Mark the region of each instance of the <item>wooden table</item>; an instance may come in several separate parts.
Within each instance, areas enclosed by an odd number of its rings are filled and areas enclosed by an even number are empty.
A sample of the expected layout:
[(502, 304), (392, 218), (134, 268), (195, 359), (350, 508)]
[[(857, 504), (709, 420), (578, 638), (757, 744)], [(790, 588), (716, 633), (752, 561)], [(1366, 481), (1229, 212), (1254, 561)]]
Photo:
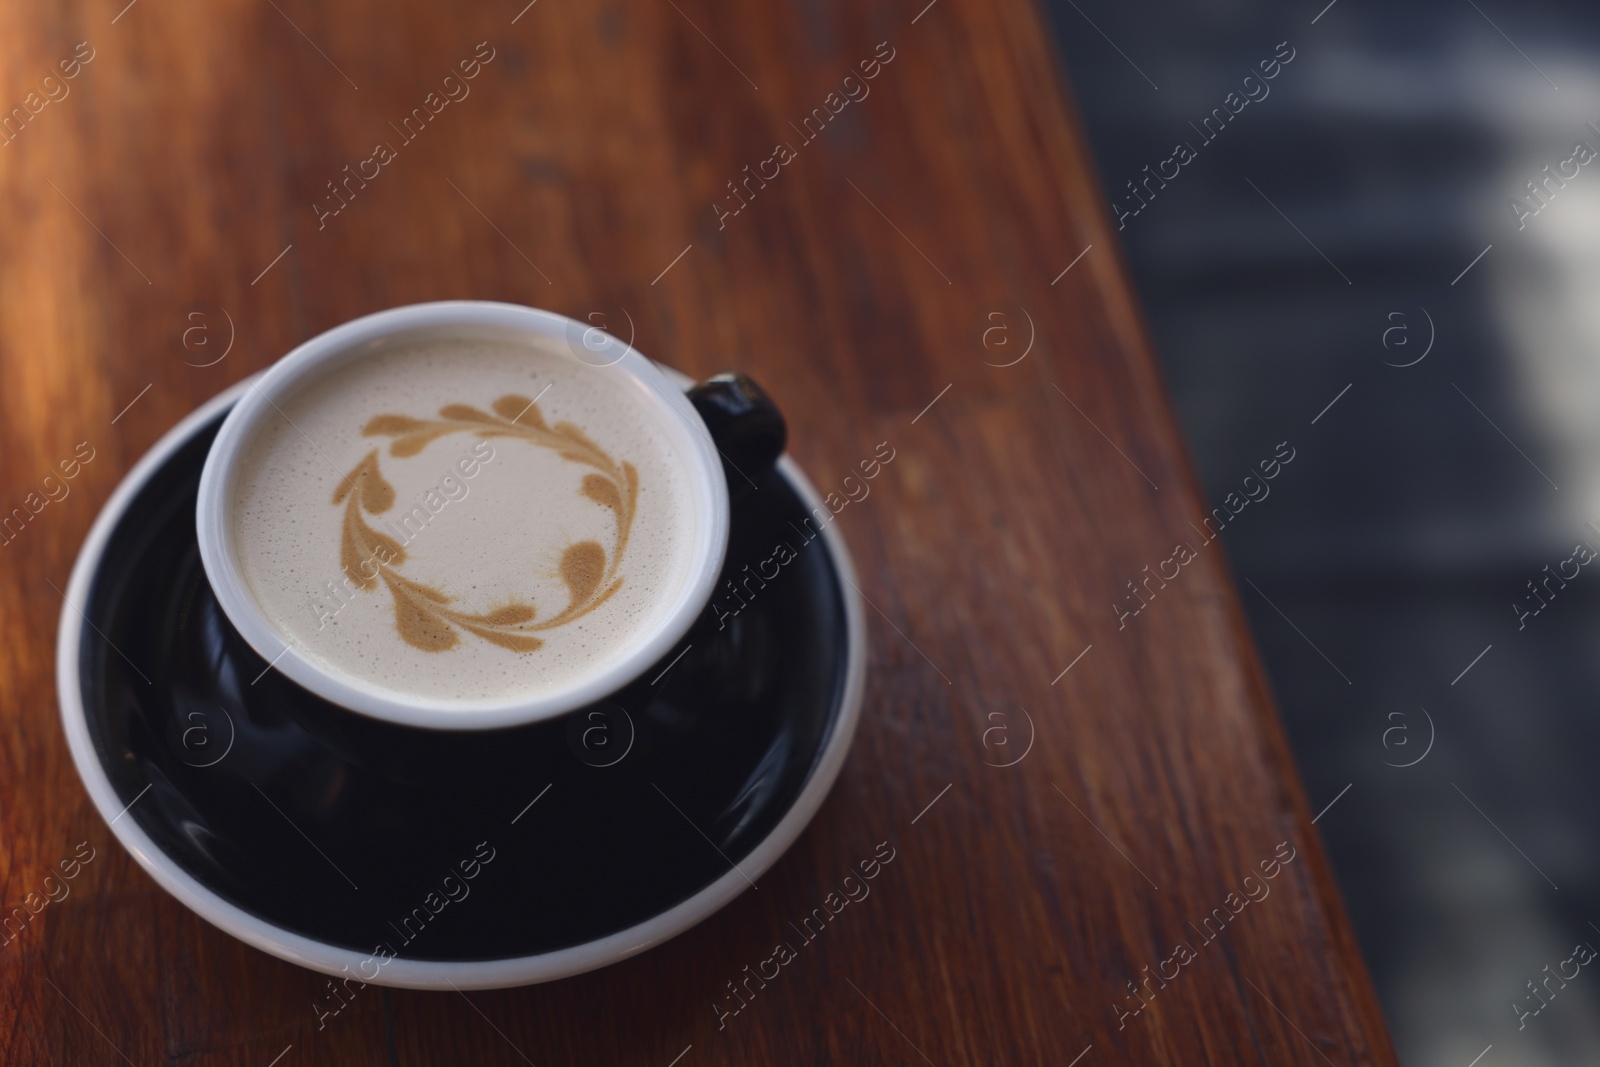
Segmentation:
[[(438, 3), (96, 1), (9, 7), (0, 20), (0, 107), (13, 108), (0, 148), (3, 507), (30, 509), (1, 550), (0, 904), (17, 907), (81, 841), (96, 851), (64, 900), (49, 905), (0, 951), (0, 1058), (9, 1063), (624, 1063), (1390, 1064), (1395, 1061), (1236, 603), (1221, 547), (1203, 543), (1200, 500), (1039, 11), (1024, 0), (954, 0), (772, 5), (709, 0), (504, 0), (460, 10)], [(471, 996), (375, 990), (319, 1032), (310, 1006), (325, 980), (245, 947), (178, 906), (124, 855), (78, 785), (57, 721), (52, 646), (69, 566), (97, 509), (136, 457), (193, 406), (321, 330), (385, 306), (454, 296), (517, 301), (596, 320), (691, 374), (747, 369), (786, 406), (795, 456), (828, 492), (886, 441), (896, 457), (840, 515), (869, 601), (871, 675), (856, 747), (830, 800), (794, 849), (750, 892), (692, 932), (623, 965), (557, 984)], [(727, 988), (883, 841), (897, 858), (818, 943), (718, 1028)], [(39, 511), (45, 475), (84, 441), (94, 455)]]

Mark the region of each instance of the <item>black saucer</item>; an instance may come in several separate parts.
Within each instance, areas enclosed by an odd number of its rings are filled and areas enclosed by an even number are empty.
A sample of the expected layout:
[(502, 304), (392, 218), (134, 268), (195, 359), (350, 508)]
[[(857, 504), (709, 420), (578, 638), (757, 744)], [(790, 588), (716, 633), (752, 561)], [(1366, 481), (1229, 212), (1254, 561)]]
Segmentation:
[(725, 577), (742, 576), (785, 542), (798, 553), (720, 629), (710, 610), (690, 635), (690, 650), (611, 702), (548, 723), (494, 732), (440, 733), (393, 726), (337, 709), (292, 684), (249, 648), (219, 609), (199, 561), (195, 530), (196, 487), (205, 456), (226, 409), (221, 407), (149, 473), (110, 530), (81, 599), (75, 673), (88, 740), (119, 804), (161, 853), (208, 892), (278, 930), (366, 956), (382, 943), (404, 960), (464, 962), (528, 957), (595, 941), (660, 916), (728, 876), (785, 819), (827, 755), (830, 781), (855, 714), (850, 683), (852, 651), (841, 569), (823, 536), (806, 541), (808, 508), (803, 492), (778, 467), (756, 491), (735, 498)]

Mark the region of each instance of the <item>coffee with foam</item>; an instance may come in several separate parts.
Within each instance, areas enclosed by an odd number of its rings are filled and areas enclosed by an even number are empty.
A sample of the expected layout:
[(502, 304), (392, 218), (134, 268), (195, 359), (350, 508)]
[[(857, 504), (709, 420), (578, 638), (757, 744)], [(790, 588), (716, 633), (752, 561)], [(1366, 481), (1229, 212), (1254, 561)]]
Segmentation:
[(644, 401), (638, 379), (579, 361), (551, 341), (443, 337), (395, 344), (341, 363), (280, 399), (243, 449), (233, 490), (231, 536), (247, 588), (283, 640), (324, 669), (358, 686), (451, 705), (539, 697), (599, 675), (665, 624), (682, 594), (700, 530), (681, 439), (664, 425), (668, 416)]

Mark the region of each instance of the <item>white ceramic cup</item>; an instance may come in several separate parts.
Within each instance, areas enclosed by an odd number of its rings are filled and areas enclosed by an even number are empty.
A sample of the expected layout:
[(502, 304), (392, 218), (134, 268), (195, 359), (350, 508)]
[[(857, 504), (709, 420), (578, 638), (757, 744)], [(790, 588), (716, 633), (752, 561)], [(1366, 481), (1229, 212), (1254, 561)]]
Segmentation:
[[(516, 726), (563, 715), (614, 694), (675, 650), (708, 603), (724, 562), (729, 538), (729, 496), (718, 448), (702, 418), (682, 391), (633, 347), (595, 328), (553, 313), (504, 303), (452, 301), (405, 306), (365, 316), (318, 335), (284, 356), (249, 387), (225, 420), (208, 455), (200, 481), (196, 517), (199, 549), (206, 575), (225, 614), (253, 650), (297, 685), (340, 707), (394, 724), (442, 730), (479, 730)], [(398, 343), (453, 337), (537, 343), (542, 355), (573, 360), (617, 377), (648, 419), (653, 417), (671, 438), (689, 488), (693, 519), (691, 560), (668, 605), (624, 651), (590, 674), (537, 695), (498, 700), (444, 702), (366, 685), (321, 665), (269, 618), (250, 591), (234, 541), (232, 510), (242, 458), (265, 420), (284, 418), (279, 404), (329, 371)]]

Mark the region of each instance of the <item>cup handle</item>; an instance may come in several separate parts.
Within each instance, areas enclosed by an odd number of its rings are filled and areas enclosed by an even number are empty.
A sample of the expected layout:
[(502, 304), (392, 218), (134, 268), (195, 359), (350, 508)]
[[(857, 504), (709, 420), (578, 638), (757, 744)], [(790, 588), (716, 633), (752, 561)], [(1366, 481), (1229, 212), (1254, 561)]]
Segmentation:
[(786, 423), (780, 411), (761, 387), (746, 375), (729, 373), (714, 376), (688, 390), (687, 396), (700, 415), (723, 459), (724, 472), (731, 492), (737, 496), (751, 490), (752, 484), (759, 485), (783, 451), (786, 443)]

